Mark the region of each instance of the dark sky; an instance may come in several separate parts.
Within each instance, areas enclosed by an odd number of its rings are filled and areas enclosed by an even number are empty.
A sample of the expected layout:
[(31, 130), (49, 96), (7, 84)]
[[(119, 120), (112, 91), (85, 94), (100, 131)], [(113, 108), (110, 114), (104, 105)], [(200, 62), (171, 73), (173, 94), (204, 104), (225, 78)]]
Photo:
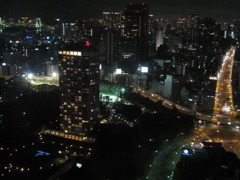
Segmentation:
[(158, 17), (169, 17), (167, 18), (184, 17), (188, 13), (194, 13), (198, 14), (202, 16), (212, 16), (216, 17), (220, 21), (230, 21), (235, 18), (240, 18), (240, 0), (148, 0), (142, 1), (136, 0), (132, 1), (124, 0), (1, 0), (0, 11), (0, 16), (15, 17), (19, 17), (23, 16), (51, 18), (57, 17), (74, 18), (102, 18), (101, 12), (111, 10), (119, 11), (123, 9), (127, 3), (132, 2), (146, 2), (149, 6), (149, 12), (153, 14)]

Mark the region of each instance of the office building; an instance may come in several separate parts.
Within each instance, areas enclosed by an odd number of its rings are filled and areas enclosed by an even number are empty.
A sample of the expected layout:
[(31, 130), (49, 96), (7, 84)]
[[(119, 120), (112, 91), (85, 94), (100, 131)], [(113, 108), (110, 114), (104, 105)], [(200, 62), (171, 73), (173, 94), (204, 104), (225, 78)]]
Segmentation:
[(103, 25), (110, 29), (118, 30), (120, 26), (120, 12), (103, 12)]
[(108, 30), (102, 33), (102, 41), (100, 45), (100, 52), (102, 56), (101, 57), (102, 62), (101, 63), (105, 65), (113, 65), (113, 61), (117, 59), (118, 59), (119, 53), (119, 41), (118, 32), (114, 30)]
[(196, 44), (197, 42), (197, 31), (199, 24), (199, 18), (200, 20), (199, 16), (198, 16), (194, 14), (188, 14), (186, 20), (187, 18), (186, 24), (187, 30), (185, 35), (187, 36), (185, 37), (187, 42), (191, 44)]
[(143, 63), (147, 61), (148, 57), (148, 30), (149, 32), (148, 23), (149, 23), (148, 18), (148, 7), (147, 5), (143, 3), (141, 4), (137, 4), (129, 3), (126, 7), (121, 13), (121, 20), (120, 33), (121, 31), (120, 38), (121, 36), (120, 43), (120, 50), (121, 60), (126, 63), (124, 63), (125, 67), (123, 67), (124, 72), (129, 72), (129, 69), (125, 69), (130, 67), (133, 65), (133, 71), (134, 73), (137, 69), (137, 64)]

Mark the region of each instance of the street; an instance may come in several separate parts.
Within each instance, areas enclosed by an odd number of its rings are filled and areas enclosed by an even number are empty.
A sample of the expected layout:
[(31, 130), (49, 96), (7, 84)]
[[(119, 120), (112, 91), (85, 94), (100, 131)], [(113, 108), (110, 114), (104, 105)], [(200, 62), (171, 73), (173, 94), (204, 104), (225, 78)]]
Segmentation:
[(159, 149), (154, 152), (152, 163), (150, 164), (145, 177), (142, 179), (159, 180), (167, 180), (172, 179), (176, 165), (176, 164), (180, 159), (181, 156), (180, 151), (182, 147), (186, 144), (190, 144), (190, 143), (194, 136), (187, 137), (176, 139), (175, 141), (171, 142), (164, 147)]

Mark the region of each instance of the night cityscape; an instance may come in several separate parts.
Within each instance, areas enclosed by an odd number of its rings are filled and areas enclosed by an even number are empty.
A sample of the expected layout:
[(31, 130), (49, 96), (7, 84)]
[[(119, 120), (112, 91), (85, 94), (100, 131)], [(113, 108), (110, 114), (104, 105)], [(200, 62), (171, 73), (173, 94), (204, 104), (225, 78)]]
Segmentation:
[(164, 1), (114, 1), (108, 0), (92, 1), (72, 0), (66, 1), (60, 0), (42, 1), (26, 0), (9, 0), (1, 3), (0, 24), (0, 179), (21, 180), (70, 180), (74, 179), (89, 180), (240, 180), (240, 13), (240, 7), (236, 0), (222, 1), (189, 0), (181, 1), (176, 0)]

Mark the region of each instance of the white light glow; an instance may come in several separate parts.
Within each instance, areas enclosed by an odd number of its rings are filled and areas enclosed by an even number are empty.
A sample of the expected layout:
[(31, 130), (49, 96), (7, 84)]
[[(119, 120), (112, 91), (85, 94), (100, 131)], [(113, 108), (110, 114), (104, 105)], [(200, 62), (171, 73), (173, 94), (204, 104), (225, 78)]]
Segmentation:
[(52, 74), (52, 77), (56, 77), (57, 75), (56, 71), (55, 73), (54, 71)]
[(76, 163), (76, 166), (79, 168), (83, 167), (82, 166), (82, 164), (80, 163)]
[(229, 112), (231, 111), (231, 108), (229, 106), (225, 105), (224, 105), (222, 109), (224, 110), (222, 111)]
[(29, 73), (31, 74), (28, 74), (28, 78), (31, 79), (33, 78), (33, 74)]
[(148, 67), (141, 67), (141, 72), (144, 73), (148, 73)]
[(114, 74), (122, 74), (122, 69), (116, 69), (116, 73)]

